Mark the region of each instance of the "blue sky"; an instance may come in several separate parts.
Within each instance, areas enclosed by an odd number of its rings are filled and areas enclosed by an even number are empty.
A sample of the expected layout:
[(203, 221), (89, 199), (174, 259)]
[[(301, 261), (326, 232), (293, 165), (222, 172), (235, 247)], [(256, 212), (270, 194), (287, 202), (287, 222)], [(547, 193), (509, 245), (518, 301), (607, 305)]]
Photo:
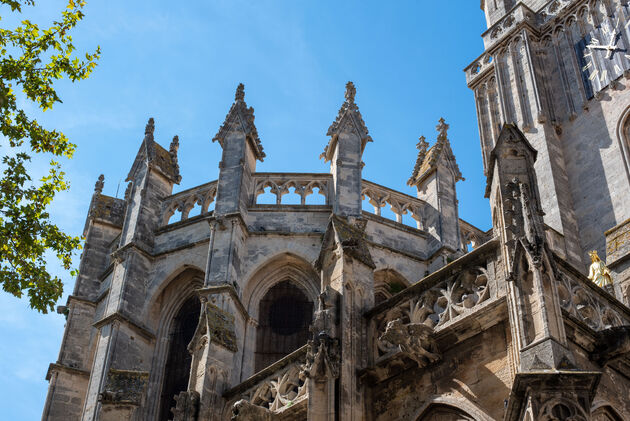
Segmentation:
[[(94, 184), (100, 172), (106, 174), (105, 194), (124, 194), (124, 180), (141, 141), (148, 117), (155, 117), (156, 140), (166, 147), (175, 133), (180, 137), (179, 161), (183, 180), (177, 191), (217, 179), (220, 147), (211, 141), (229, 109), (238, 82), (244, 82), (247, 104), (255, 108), (256, 123), (267, 157), (257, 171), (328, 172), (328, 165), (318, 158), (327, 142), (326, 131), (342, 103), (345, 83), (351, 79), (357, 87), (356, 99), (374, 142), (366, 145), (363, 178), (414, 195), (414, 191), (405, 184), (414, 166), (418, 136), (425, 135), (431, 144), (435, 141), (437, 120), (443, 116), (450, 125), (449, 138), (465, 181), (457, 184), (461, 217), (485, 230), (490, 227), (489, 208), (486, 200), (473, 93), (467, 89), (462, 69), (483, 51), (480, 35), (486, 27), (478, 0), (427, 1), (301, 1), (229, 0), (178, 2), (159, 0), (89, 0), (85, 18), (73, 35), (80, 52), (101, 45), (103, 56), (91, 79), (74, 85), (66, 81), (58, 84), (63, 103), (40, 117), (42, 122), (67, 134), (79, 146), (73, 160), (63, 162), (72, 189), (57, 198), (51, 213), (55, 222), (72, 234), (80, 236)], [(31, 420), (40, 418), (48, 386), (44, 378), (49, 363), (56, 361), (64, 327), (64, 317), (56, 314), (41, 315), (29, 309), (26, 302), (0, 291), (0, 405), (7, 420)], [(26, 17), (44, 23), (65, 7), (64, 0), (40, 0), (36, 8), (25, 8)], [(12, 21), (5, 8), (0, 8), (3, 26)], [(66, 297), (75, 281), (65, 274)], [(46, 160), (35, 160), (33, 171), (42, 171)], [(50, 270), (62, 274), (53, 264)]]

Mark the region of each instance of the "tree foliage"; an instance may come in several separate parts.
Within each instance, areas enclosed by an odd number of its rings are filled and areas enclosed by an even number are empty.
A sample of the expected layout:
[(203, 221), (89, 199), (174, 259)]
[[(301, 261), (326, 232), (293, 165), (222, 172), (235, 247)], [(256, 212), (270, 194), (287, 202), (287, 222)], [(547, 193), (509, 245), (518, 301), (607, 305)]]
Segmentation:
[[(48, 272), (46, 265), (46, 255), (56, 255), (65, 270), (71, 270), (73, 252), (80, 248), (80, 238), (68, 235), (53, 223), (47, 210), (56, 193), (70, 188), (55, 157), (72, 158), (76, 146), (60, 131), (45, 128), (24, 110), (26, 104), (36, 104), (43, 112), (62, 102), (55, 89), (55, 82), (65, 77), (74, 82), (88, 78), (100, 56), (100, 48), (79, 58), (76, 54), (70, 32), (83, 18), (84, 1), (68, 0), (67, 7), (49, 28), (42, 28), (26, 19), (13, 29), (0, 28), (0, 132), (3, 138), (0, 143), (5, 149), (2, 153), (0, 187), (0, 282), (4, 290), (18, 297), (26, 293), (32, 308), (45, 313), (52, 308), (63, 292), (62, 280)], [(31, 179), (28, 166), (33, 152), (52, 155), (48, 174), (39, 180)], [(0, 0), (0, 12), (21, 15), (35, 4), (35, 0)]]

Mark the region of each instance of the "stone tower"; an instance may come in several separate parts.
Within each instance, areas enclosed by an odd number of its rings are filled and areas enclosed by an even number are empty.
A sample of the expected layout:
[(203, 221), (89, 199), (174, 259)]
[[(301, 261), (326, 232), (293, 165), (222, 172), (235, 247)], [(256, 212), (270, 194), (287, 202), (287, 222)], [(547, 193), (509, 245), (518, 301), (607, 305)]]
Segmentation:
[(503, 124), (510, 123), (519, 127), (539, 154), (535, 166), (537, 174), (547, 237), (555, 252), (578, 267), (585, 267), (589, 264), (588, 251), (595, 249), (602, 255), (608, 254), (608, 263), (616, 275), (616, 294), (628, 303), (629, 298), (628, 281), (630, 274), (624, 261), (629, 252), (630, 227), (628, 199), (630, 195), (630, 93), (630, 7), (625, 0), (572, 1), (568, 0), (481, 0), (481, 7), (485, 13), (488, 29), (482, 34), (485, 52), (465, 69), (468, 86), (474, 91), (485, 172), (489, 171), (489, 155), (496, 143)]

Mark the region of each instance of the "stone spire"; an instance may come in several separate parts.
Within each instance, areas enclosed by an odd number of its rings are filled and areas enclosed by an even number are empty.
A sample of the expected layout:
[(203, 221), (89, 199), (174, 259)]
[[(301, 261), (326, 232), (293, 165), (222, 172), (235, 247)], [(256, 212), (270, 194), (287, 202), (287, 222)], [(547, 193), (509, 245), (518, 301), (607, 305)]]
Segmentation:
[(411, 176), (407, 182), (408, 185), (413, 185), (420, 171), (422, 165), (426, 156), (427, 151), (429, 144), (426, 140), (425, 136), (420, 136), (419, 141), (416, 145), (416, 147), (419, 151), (415, 165)]
[(343, 132), (351, 132), (356, 133), (361, 140), (361, 154), (367, 142), (372, 141), (359, 109), (355, 102), (356, 88), (352, 81), (348, 81), (346, 85), (344, 96), (345, 100), (341, 107), (335, 120), (328, 129), (327, 135), (332, 137), (320, 157), (325, 159), (325, 161), (330, 161), (337, 141), (337, 136)]
[(148, 122), (145, 128), (145, 138), (150, 138), (152, 141), (154, 138), (154, 131), (155, 127), (154, 123), (154, 119), (152, 118), (153, 117), (149, 118)]
[(240, 131), (244, 133), (248, 139), (253, 151), (255, 158), (263, 162), (265, 155), (254, 121), (254, 108), (248, 107), (244, 99), (245, 95), (243, 83), (239, 83), (235, 93), (235, 100), (218, 132), (211, 141), (218, 141), (221, 147), (225, 149), (225, 142), (230, 131)]
[(178, 183), (181, 181), (180, 169), (178, 163), (178, 159), (179, 139), (177, 135), (175, 135), (170, 145), (169, 152), (174, 170), (175, 174), (175, 178)]
[(95, 186), (94, 190), (95, 194), (101, 194), (104, 187), (104, 176), (102, 173), (101, 176), (100, 174), (96, 183), (95, 182)]

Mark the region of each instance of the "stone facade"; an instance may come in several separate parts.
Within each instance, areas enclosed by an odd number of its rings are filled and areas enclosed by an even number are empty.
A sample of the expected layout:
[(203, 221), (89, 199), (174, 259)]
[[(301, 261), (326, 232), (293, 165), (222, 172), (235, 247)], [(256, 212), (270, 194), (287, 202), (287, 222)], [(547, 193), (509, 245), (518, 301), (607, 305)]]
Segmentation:
[[(362, 153), (372, 139), (357, 106), (355, 85), (348, 83), (343, 104), (328, 131), (329, 142), (321, 156), (330, 166), (330, 173), (260, 173), (255, 167), (265, 156), (242, 85), (215, 139), (223, 147), (218, 180), (173, 194), (173, 186), (180, 182), (177, 155), (180, 140), (175, 136), (168, 150), (156, 143), (152, 118), (128, 177), (129, 186), (123, 200), (102, 195), (103, 178), (97, 182), (85, 228), (86, 244), (75, 289), (67, 304), (67, 324), (59, 359), (48, 370), (50, 385), (43, 420), (307, 420), (311, 421), (410, 420), (630, 420), (630, 310), (627, 306), (628, 223), (622, 206), (626, 173), (612, 167), (625, 164), (620, 143), (583, 156), (595, 162), (609, 156), (612, 170), (588, 179), (610, 186), (608, 198), (592, 193), (589, 209), (575, 190), (593, 163), (574, 164), (572, 155), (595, 134), (580, 131), (600, 125), (597, 108), (610, 117), (628, 98), (623, 80), (603, 88), (601, 95), (586, 99), (574, 118), (552, 110), (539, 87), (550, 84), (538, 62), (547, 28), (554, 43), (558, 34), (551, 25), (584, 3), (490, 0), (481, 4), (488, 18), (487, 52), (465, 71), (476, 95), (493, 228), (487, 233), (458, 218), (456, 184), (462, 177), (448, 139), (448, 124), (441, 118), (433, 146), (422, 137), (409, 183), (417, 188), (417, 198), (362, 179)], [(606, 242), (615, 283), (614, 296), (585, 277), (584, 247), (600, 248)], [(595, 216), (594, 198), (605, 202), (601, 219)], [(502, 44), (512, 53), (485, 58)], [(397, 220), (382, 218), (381, 208), (389, 206)], [(276, 197), (271, 203), (261, 203), (264, 192)], [(294, 204), (287, 204), (285, 196), (294, 195)], [(363, 211), (366, 202), (375, 212)]]

